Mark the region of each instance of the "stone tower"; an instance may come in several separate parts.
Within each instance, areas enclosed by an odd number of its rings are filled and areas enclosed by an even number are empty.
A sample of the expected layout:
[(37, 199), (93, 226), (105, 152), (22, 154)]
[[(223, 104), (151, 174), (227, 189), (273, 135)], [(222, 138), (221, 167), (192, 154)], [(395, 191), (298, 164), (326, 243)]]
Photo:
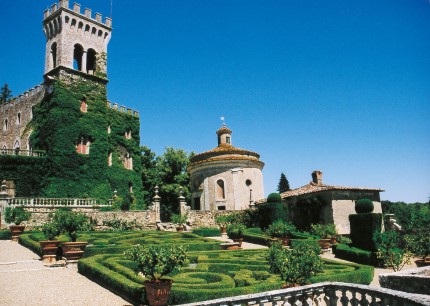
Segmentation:
[(56, 3), (44, 12), (43, 27), (46, 39), (45, 66), (45, 76), (54, 76), (61, 77), (61, 71), (66, 71), (70, 73), (77, 74), (95, 75), (106, 78), (106, 63), (107, 47), (111, 36), (112, 22), (110, 18), (106, 17), (104, 24), (102, 21), (102, 15), (98, 13), (95, 14), (95, 19), (92, 18), (90, 9), (86, 8), (82, 15), (80, 4), (74, 3), (73, 8), (69, 8), (69, 0), (60, 0), (58, 4)]

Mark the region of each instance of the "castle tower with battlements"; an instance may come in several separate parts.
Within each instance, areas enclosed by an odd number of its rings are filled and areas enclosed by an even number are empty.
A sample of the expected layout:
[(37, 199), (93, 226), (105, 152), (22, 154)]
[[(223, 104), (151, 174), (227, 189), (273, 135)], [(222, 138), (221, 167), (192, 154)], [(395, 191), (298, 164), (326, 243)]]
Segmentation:
[(53, 4), (50, 9), (44, 10), (43, 29), (46, 39), (45, 66), (45, 75), (58, 75), (59, 69), (67, 69), (67, 71), (78, 71), (84, 74), (98, 75), (106, 75), (106, 57), (108, 44), (111, 37), (112, 23), (111, 19), (106, 17), (104, 23), (102, 20), (102, 14), (96, 13), (93, 19), (91, 9), (85, 8), (82, 14), (80, 4), (74, 3), (73, 8), (69, 8), (69, 0), (60, 0), (58, 4)]
[(111, 198), (115, 191), (119, 198), (124, 200), (122, 207), (142, 208), (142, 189), (140, 155), (139, 116), (138, 112), (124, 106), (108, 101), (106, 92), (107, 76), (107, 47), (111, 37), (112, 21), (107, 16), (103, 22), (101, 14), (97, 13), (93, 16), (91, 9), (85, 8), (82, 12), (80, 4), (74, 3), (71, 8), (68, 0), (61, 0), (44, 11), (43, 28), (46, 39), (45, 66), (43, 83), (0, 106), (0, 180), (12, 181), (16, 188), (16, 196), (21, 197), (28, 196), (94, 198), (104, 200)]

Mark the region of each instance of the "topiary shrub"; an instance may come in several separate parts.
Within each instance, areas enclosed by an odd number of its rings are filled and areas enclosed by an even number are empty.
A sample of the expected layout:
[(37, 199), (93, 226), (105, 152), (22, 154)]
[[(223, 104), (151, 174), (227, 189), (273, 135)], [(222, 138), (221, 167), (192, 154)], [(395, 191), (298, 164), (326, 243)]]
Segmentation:
[(377, 248), (373, 239), (374, 232), (376, 231), (380, 233), (382, 228), (382, 214), (378, 213), (362, 213), (358, 214), (353, 214), (349, 215), (350, 229), (350, 237), (352, 241), (352, 246), (365, 250), (372, 251), (376, 251)]
[(285, 207), (283, 203), (265, 203), (267, 204), (262, 204), (257, 206), (257, 210), (260, 217), (259, 223), (260, 227), (264, 229), (277, 220), (280, 219), (284, 221), (288, 221), (288, 211), (286, 205)]
[(272, 193), (268, 195), (267, 199), (267, 203), (281, 203), (282, 199), (280, 194), (278, 193)]
[(372, 201), (370, 199), (366, 199), (359, 199), (355, 204), (355, 210), (357, 214), (366, 213), (372, 213), (374, 209), (374, 205)]

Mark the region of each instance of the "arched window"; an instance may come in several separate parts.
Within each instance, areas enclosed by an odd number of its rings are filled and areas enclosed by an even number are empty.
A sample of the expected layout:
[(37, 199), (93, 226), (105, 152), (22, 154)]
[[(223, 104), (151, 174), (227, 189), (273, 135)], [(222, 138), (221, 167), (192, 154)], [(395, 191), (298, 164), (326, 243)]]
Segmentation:
[(124, 159), (124, 168), (130, 170), (134, 169), (133, 168), (133, 163), (132, 158), (128, 152), (127, 152)]
[(109, 152), (108, 157), (108, 166), (112, 166), (112, 152)]
[(84, 113), (87, 113), (87, 105), (86, 100), (84, 97), (81, 101), (80, 111)]
[(133, 185), (130, 181), (129, 184), (129, 193), (133, 193)]
[(86, 67), (87, 73), (94, 73), (96, 69), (96, 51), (93, 49), (88, 49), (87, 54), (87, 65)]
[(55, 41), (51, 46), (51, 54), (52, 64), (52, 68), (56, 68), (57, 64), (57, 44)]
[(78, 32), (82, 32), (83, 26), (83, 22), (79, 22), (78, 25)]
[(6, 131), (8, 130), (9, 126), (9, 124), (8, 119), (5, 119), (4, 122), (3, 130)]
[(79, 141), (76, 146), (76, 149), (77, 153), (82, 154), (88, 155), (89, 154), (91, 142), (90, 141), (85, 139), (82, 137)]
[(82, 69), (82, 62), (83, 52), (83, 48), (81, 45), (77, 44), (74, 47), (73, 60), (74, 58), (73, 65), (73, 69), (81, 71)]
[(75, 28), (76, 24), (77, 20), (76, 22), (76, 19), (72, 19), (71, 25), (71, 29)]
[(218, 199), (225, 199), (225, 190), (224, 181), (220, 179), (217, 181), (216, 188), (216, 194)]
[(19, 125), (21, 124), (21, 114), (20, 111), (17, 115), (17, 117), (16, 124)]
[(20, 147), (20, 143), (19, 140), (16, 140), (13, 147), (16, 151), (17, 148), (19, 151)]

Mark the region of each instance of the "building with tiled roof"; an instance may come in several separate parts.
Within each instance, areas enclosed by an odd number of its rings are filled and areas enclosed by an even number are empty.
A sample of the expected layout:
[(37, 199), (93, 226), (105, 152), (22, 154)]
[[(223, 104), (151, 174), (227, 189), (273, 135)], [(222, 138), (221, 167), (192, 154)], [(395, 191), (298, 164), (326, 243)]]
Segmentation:
[[(281, 197), (284, 204), (288, 207), (289, 217), (290, 221), (300, 228), (306, 229), (311, 223), (321, 223), (325, 224), (332, 223), (336, 225), (337, 229), (340, 234), (349, 234), (350, 231), (348, 215), (355, 214), (355, 203), (358, 199), (367, 198), (371, 200), (374, 204), (374, 213), (381, 213), (382, 211), (380, 200), (380, 193), (385, 190), (377, 188), (349, 187), (324, 184), (322, 180), (324, 174), (320, 171), (314, 171), (312, 174), (312, 181), (308, 184), (292, 190), (281, 193)], [(255, 202), (258, 204), (266, 203), (266, 199), (262, 199)]]
[(264, 166), (258, 153), (238, 148), (232, 145), (232, 131), (224, 125), (217, 132), (218, 146), (211, 150), (198, 154), (191, 158), (188, 170), (190, 175), (192, 199), (191, 200), (191, 208), (194, 210), (204, 210), (208, 211), (221, 210), (240, 210), (247, 209), (253, 203), (254, 199), (261, 199), (264, 195), (262, 170)]

